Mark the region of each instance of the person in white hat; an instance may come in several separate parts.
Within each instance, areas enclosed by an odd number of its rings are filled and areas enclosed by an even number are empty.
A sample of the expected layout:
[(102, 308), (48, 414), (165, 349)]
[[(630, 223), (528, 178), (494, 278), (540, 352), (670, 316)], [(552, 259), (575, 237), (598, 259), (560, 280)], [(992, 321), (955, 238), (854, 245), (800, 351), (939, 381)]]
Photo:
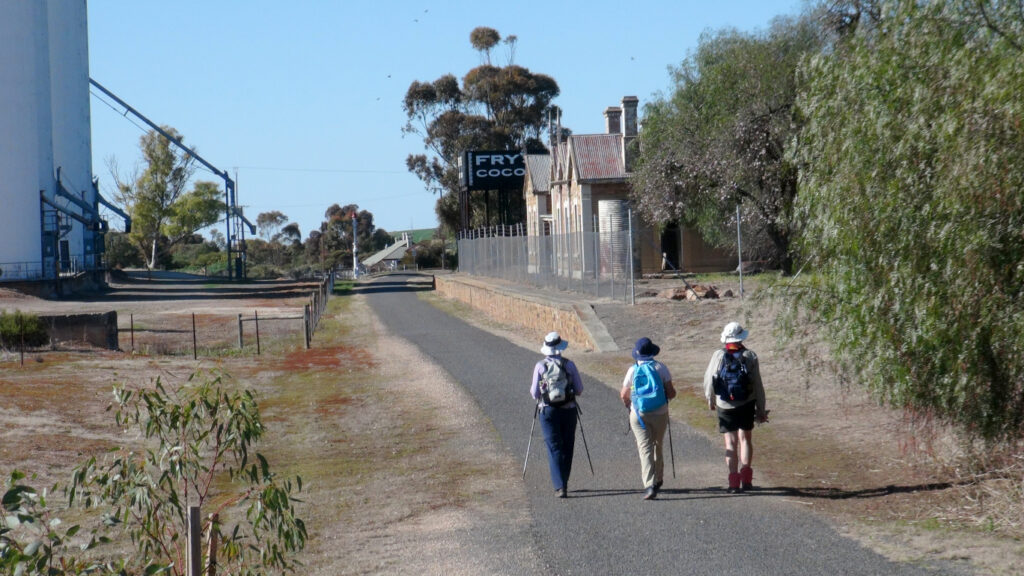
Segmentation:
[(548, 452), (549, 469), (556, 497), (566, 499), (568, 492), (568, 482), (571, 472), (578, 415), (575, 398), (581, 395), (583, 390), (582, 380), (575, 363), (561, 355), (569, 343), (554, 331), (547, 334), (540, 350), (546, 357), (536, 363), (532, 374), (531, 395), (538, 403), (538, 415)]
[(704, 377), (704, 392), (710, 410), (717, 410), (719, 429), (724, 438), (728, 471), (728, 492), (735, 493), (751, 489), (753, 476), (752, 465), (752, 432), (755, 421), (763, 423), (768, 421), (768, 411), (765, 407), (765, 394), (756, 353), (744, 346), (743, 342), (750, 334), (738, 322), (730, 322), (724, 328), (720, 338), (725, 347), (714, 352)]

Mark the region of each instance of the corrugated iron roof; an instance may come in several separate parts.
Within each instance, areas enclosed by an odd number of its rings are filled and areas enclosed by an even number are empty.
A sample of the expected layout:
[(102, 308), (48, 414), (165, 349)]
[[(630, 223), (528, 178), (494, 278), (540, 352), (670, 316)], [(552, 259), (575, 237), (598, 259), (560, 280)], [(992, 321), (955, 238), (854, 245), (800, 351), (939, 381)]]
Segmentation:
[(545, 193), (549, 192), (550, 186), (551, 164), (551, 156), (547, 154), (527, 154), (525, 157), (525, 163), (531, 185), (534, 193)]
[(405, 256), (408, 246), (408, 240), (404, 239), (397, 242), (393, 245), (382, 250), (362, 260), (361, 263), (365, 266), (370, 267), (386, 260), (400, 260)]
[(626, 175), (622, 155), (622, 136), (618, 134), (595, 134), (591, 135), (572, 135), (569, 140), (571, 152), (576, 168), (579, 181), (618, 179), (625, 179)]

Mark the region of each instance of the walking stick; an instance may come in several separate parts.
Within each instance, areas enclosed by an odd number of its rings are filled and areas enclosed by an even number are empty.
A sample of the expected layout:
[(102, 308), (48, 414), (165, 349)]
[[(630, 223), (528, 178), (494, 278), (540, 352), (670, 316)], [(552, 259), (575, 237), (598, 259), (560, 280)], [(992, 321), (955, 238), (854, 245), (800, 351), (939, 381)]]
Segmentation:
[(578, 403), (576, 405), (576, 409), (578, 416), (578, 421), (581, 434), (584, 444), (589, 466), (593, 476), (594, 474), (594, 470), (592, 465), (592, 461), (589, 452), (589, 448), (588, 448), (584, 430), (582, 425), (581, 410)]
[(537, 420), (537, 416), (539, 411), (540, 406), (539, 402), (535, 405), (535, 410), (529, 439), (528, 444), (526, 456), (524, 460), (523, 474), (523, 478), (525, 481), (527, 466), (530, 450), (532, 443), (532, 438)]
[(671, 420), (669, 417), (668, 424), (668, 432), (670, 448), (671, 463), (672, 469), (673, 479), (677, 478), (676, 477), (676, 471), (674, 455), (674, 450), (672, 438), (671, 427)]

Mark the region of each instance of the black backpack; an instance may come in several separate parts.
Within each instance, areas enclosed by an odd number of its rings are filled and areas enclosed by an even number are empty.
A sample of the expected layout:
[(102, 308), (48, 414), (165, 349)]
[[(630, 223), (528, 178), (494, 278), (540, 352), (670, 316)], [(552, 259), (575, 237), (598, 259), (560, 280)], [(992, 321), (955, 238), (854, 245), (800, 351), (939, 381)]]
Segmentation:
[(718, 372), (713, 381), (715, 394), (722, 399), (731, 403), (745, 402), (750, 396), (751, 389), (749, 372), (742, 356), (742, 351), (731, 352), (726, 350), (723, 355), (722, 362)]

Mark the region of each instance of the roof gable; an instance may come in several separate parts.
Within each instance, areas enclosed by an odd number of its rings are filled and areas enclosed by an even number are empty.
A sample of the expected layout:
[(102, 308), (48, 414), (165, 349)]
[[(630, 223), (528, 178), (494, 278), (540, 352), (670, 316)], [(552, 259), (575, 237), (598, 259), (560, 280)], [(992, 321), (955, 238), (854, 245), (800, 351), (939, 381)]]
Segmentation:
[(570, 162), (574, 165), (579, 181), (618, 179), (625, 180), (626, 176), (622, 155), (622, 136), (618, 134), (595, 134), (593, 135), (572, 135), (569, 139), (570, 155)]
[(527, 154), (525, 158), (527, 190), (536, 193), (547, 193), (550, 189), (550, 183), (552, 160), (550, 155), (546, 154)]

